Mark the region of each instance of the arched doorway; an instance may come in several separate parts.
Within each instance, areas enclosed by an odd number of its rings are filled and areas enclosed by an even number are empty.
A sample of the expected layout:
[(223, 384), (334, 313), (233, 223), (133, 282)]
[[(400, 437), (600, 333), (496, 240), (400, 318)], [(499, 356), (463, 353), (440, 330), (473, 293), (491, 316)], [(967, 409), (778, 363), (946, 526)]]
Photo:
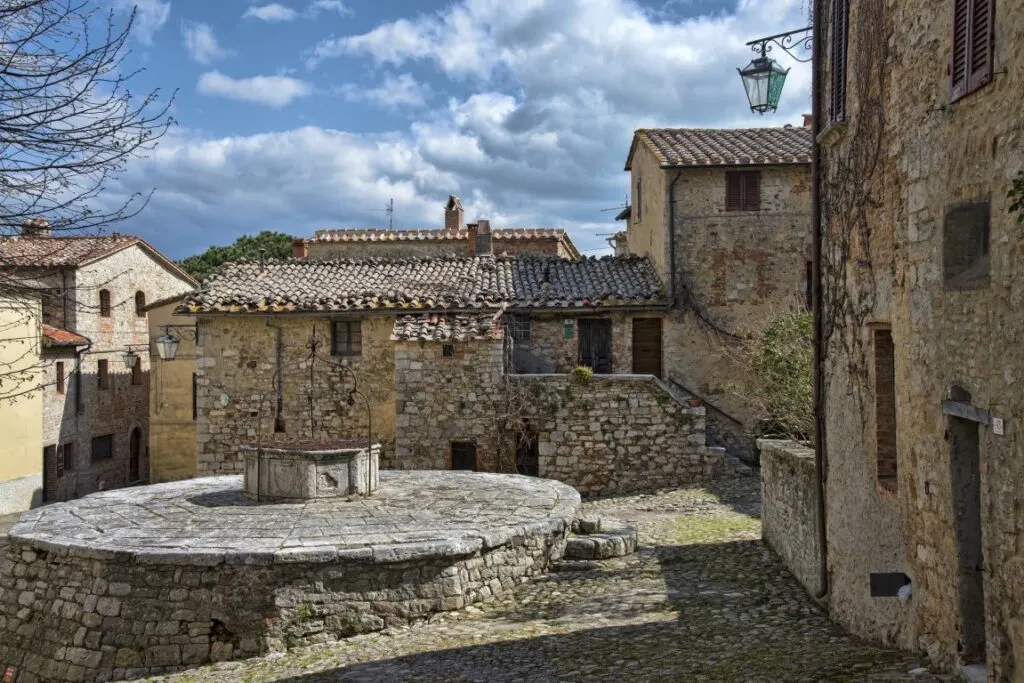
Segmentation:
[(134, 482), (140, 480), (140, 463), (142, 443), (140, 428), (136, 427), (131, 433), (130, 440), (129, 469), (129, 482)]

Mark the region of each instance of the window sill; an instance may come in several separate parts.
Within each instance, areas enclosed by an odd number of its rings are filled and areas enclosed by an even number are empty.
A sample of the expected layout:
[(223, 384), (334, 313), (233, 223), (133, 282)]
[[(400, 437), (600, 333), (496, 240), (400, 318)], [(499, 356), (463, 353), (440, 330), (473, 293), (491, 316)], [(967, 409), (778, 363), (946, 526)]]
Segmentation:
[(845, 121), (836, 121), (828, 124), (818, 135), (816, 139), (819, 145), (826, 146), (833, 146), (839, 143), (846, 137), (848, 130), (848, 123)]

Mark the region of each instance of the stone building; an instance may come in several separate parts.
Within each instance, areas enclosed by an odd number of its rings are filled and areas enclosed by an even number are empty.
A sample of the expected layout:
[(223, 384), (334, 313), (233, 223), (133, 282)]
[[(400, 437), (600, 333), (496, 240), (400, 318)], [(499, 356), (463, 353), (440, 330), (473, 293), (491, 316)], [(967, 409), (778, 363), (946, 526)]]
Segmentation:
[(731, 350), (737, 338), (759, 331), (772, 316), (809, 309), (810, 217), (810, 131), (804, 127), (764, 129), (637, 129), (624, 168), (630, 172), (631, 203), (617, 218), (627, 221), (624, 239), (616, 236), (616, 252), (647, 256), (667, 286), (671, 313), (665, 336), (665, 378), (708, 404), (711, 438), (734, 451), (752, 458), (754, 445), (746, 435), (756, 427), (757, 411), (743, 399), (743, 377)]
[(904, 1), (845, 0), (827, 3), (822, 13), (821, 112), (822, 279), (825, 409), (825, 550), (829, 611), (843, 625), (860, 635), (923, 651), (943, 666), (966, 665), (980, 681), (1024, 681), (1024, 431), (1024, 396), (1018, 383), (1024, 371), (1024, 240), (1020, 208), (1024, 129), (1019, 97), (1024, 59), (1024, 11), (1018, 3), (983, 0)]
[(299, 258), (329, 259), (336, 258), (421, 258), (451, 255), (474, 255), (477, 251), (477, 242), (483, 238), (494, 245), (483, 248), (490, 253), (515, 255), (524, 254), (553, 255), (569, 259), (580, 259), (580, 253), (567, 233), (560, 228), (512, 228), (492, 229), (486, 220), (465, 224), (463, 208), (457, 196), (451, 195), (445, 207), (445, 227), (441, 229), (396, 230), (392, 229), (350, 229), (318, 230), (311, 239), (297, 238), (293, 243), (293, 256)]
[[(692, 405), (659, 380), (665, 291), (649, 259), (638, 257), (571, 260), (554, 255), (494, 256), (483, 239), (476, 254), (409, 259), (245, 261), (225, 265), (177, 310), (197, 319), (197, 474), (240, 472), (239, 440), (310, 435), (311, 415), (314, 435), (359, 436), (368, 428), (366, 407), (345, 403), (354, 377), (368, 400), (373, 437), (383, 444), (382, 467), (511, 471), (559, 477), (587, 492), (605, 492), (713, 477), (732, 467), (721, 449), (705, 447), (703, 406)], [(588, 365), (597, 374), (584, 386), (569, 382), (577, 365)], [(310, 369), (309, 339), (319, 338), (323, 350)], [(631, 417), (656, 424), (642, 430), (626, 424)], [(615, 466), (635, 476), (617, 475)]]
[[(0, 266), (4, 277), (27, 283), (42, 296), (41, 319), (34, 322), (39, 331), (38, 384), (33, 390), (42, 397), (42, 451), (39, 455), (43, 482), (43, 501), (63, 500), (147, 479), (149, 339), (145, 302), (189, 291), (198, 283), (137, 236), (52, 237), (45, 222), (32, 221), (21, 235), (0, 240)], [(131, 370), (125, 357), (134, 357), (138, 361)], [(0, 403), (0, 414), (11, 407)], [(3, 448), (14, 447), (5, 439)]]

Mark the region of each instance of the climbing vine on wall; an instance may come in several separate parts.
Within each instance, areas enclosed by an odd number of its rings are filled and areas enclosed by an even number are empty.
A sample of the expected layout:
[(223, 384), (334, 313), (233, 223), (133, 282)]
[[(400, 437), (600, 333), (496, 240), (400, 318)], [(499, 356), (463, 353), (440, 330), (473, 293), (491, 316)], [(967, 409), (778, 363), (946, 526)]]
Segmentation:
[(1015, 214), (1019, 223), (1024, 225), (1024, 171), (1020, 171), (1014, 178), (1010, 189), (1007, 194), (1007, 198), (1012, 200), (1008, 210), (1010, 214)]

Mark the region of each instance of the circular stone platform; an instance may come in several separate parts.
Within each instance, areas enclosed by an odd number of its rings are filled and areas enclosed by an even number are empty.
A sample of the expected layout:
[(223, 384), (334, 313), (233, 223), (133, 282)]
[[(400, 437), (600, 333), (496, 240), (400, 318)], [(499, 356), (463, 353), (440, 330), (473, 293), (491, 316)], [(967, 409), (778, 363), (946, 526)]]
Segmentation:
[(383, 471), (377, 497), (350, 501), (322, 499), (299, 503), (256, 503), (243, 494), (241, 476), (207, 478), (104, 492), (27, 512), (11, 530), (7, 561), (0, 563), (0, 662), (47, 680), (87, 680), (131, 677), (175, 667), (246, 656), (322, 642), (382, 628), (487, 599), (544, 570), (564, 552), (566, 534), (581, 502), (577, 491), (559, 482), (520, 476), (461, 472)]

